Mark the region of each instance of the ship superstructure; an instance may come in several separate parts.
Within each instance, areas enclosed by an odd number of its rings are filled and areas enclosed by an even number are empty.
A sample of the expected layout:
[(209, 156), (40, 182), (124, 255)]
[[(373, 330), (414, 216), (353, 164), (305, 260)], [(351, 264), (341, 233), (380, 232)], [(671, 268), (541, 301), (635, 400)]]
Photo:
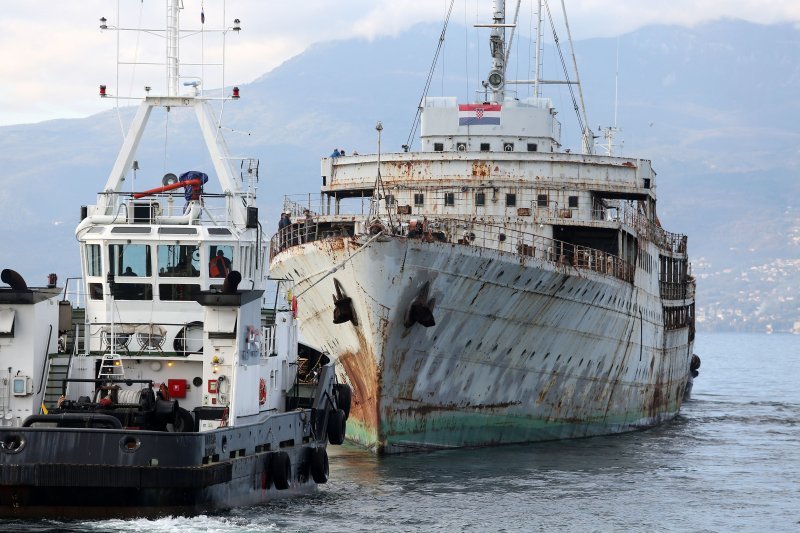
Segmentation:
[(521, 100), (506, 95), (502, 33), (505, 23), (503, 2), (495, 2), (491, 41), (494, 60), (479, 101), (459, 105), (455, 98), (424, 98), (421, 104), (421, 150), (321, 159), (322, 191), (319, 204), (285, 202), (293, 222), (274, 235), (270, 255), (273, 274), (295, 280), (302, 336), (338, 358), (343, 378), (353, 386), (353, 403), (348, 436), (379, 453), (441, 447), (474, 446), (609, 434), (652, 426), (678, 413), (687, 383), (694, 336), (694, 280), (690, 274), (686, 237), (663, 230), (656, 214), (657, 179), (648, 159), (592, 154), (584, 131), (584, 154), (561, 150), (560, 125), (550, 101), (539, 96)]

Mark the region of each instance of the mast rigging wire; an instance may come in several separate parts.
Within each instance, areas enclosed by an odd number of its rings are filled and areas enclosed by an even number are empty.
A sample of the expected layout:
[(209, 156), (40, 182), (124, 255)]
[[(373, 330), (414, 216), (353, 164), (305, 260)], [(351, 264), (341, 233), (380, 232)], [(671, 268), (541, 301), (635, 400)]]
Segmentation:
[(451, 0), (437, 46), (437, 48), (426, 81), (422, 94), (420, 98), (414, 120), (413, 119), (412, 127), (406, 142), (406, 146), (410, 146), (418, 128), (421, 114), (422, 104), (428, 93), (435, 70), (438, 59), (442, 49), (448, 24), (449, 22), (455, 0)]
[[(548, 1), (544, 0), (544, 4), (550, 24), (553, 35), (554, 42), (561, 62), (566, 82), (571, 82), (569, 75), (568, 69), (556, 30), (551, 11), (550, 10)], [(586, 129), (574, 91), (571, 83), (567, 83), (567, 85), (578, 121), (582, 135), (584, 134)]]

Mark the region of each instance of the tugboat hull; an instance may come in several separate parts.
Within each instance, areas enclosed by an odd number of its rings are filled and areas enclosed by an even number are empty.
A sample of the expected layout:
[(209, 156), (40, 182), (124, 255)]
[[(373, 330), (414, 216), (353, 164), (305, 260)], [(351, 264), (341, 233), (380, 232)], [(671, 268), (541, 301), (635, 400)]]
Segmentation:
[(324, 429), (324, 419), (314, 410), (301, 410), (271, 417), (262, 423), (204, 433), (171, 433), (99, 429), (52, 428), (0, 428), (0, 518), (65, 518), (154, 517), (172, 515), (190, 515), (261, 503), (282, 496), (316, 491), (317, 481), (327, 480), (327, 471), (321, 471), (315, 454), (325, 454), (324, 442), (314, 441), (313, 434)]

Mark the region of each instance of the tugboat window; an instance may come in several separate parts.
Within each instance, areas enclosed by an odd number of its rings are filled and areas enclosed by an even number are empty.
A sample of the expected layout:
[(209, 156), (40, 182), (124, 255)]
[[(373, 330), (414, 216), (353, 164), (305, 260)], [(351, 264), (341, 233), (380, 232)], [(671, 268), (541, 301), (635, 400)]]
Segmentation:
[(90, 298), (93, 300), (103, 300), (103, 283), (90, 283), (89, 288)]
[(113, 292), (115, 300), (152, 300), (152, 285), (148, 283), (115, 283)]
[(479, 192), (475, 194), (475, 205), (478, 206), (485, 206), (485, 200), (486, 202), (485, 193), (483, 192)]
[(193, 284), (159, 284), (159, 299), (163, 301), (194, 301), (196, 296), (200, 290), (200, 286)]
[(200, 253), (197, 245), (158, 245), (157, 256), (159, 276), (164, 277), (199, 277), (200, 273)]
[(143, 276), (148, 277), (152, 275), (151, 264), (151, 253), (149, 245), (139, 244), (111, 244), (109, 247), (109, 253), (110, 271), (116, 276)]
[(446, 206), (454, 206), (454, 193), (445, 193), (444, 198), (444, 202)]
[(86, 247), (86, 256), (87, 276), (103, 276), (101, 257), (101, 247), (97, 244), (88, 244)]
[(414, 196), (414, 205), (417, 206), (423, 206), (424, 204), (424, 194), (420, 193), (415, 193)]
[(232, 268), (233, 254), (233, 246), (225, 245), (209, 245), (209, 263), (208, 268), (209, 276), (213, 278), (225, 278)]
[(506, 194), (506, 206), (508, 207), (512, 207), (516, 206), (516, 194), (514, 193), (508, 193), (510, 194)]

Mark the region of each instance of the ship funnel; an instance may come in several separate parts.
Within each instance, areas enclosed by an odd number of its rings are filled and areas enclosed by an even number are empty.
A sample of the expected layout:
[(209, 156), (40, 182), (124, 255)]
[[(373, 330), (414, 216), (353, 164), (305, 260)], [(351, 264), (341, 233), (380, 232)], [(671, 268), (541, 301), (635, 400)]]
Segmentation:
[(3, 269), (0, 274), (0, 278), (3, 282), (7, 284), (14, 290), (22, 291), (29, 290), (26, 283), (21, 275), (15, 271), (11, 269)]

